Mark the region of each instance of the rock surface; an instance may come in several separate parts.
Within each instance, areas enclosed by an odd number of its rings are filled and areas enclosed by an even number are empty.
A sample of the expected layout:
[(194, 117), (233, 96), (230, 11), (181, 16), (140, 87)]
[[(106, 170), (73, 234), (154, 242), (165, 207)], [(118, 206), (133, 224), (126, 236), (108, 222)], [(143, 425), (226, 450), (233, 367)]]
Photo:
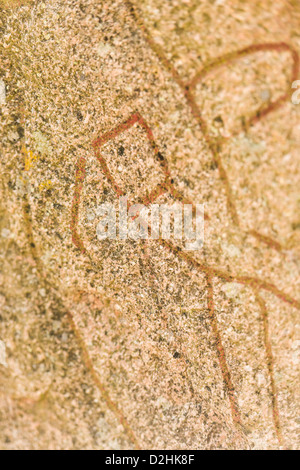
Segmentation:
[[(290, 102), (291, 84), (299, 70), (300, 37), (299, 32), (300, 9), (297, 1), (190, 1), (52, 0), (46, 1), (0, 1), (0, 125), (1, 129), (0, 216), (0, 449), (299, 449), (299, 333), (297, 329), (300, 306), (300, 186), (299, 129), (300, 107)], [(206, 204), (205, 247), (192, 255), (193, 262), (154, 240), (97, 240), (95, 209), (103, 202), (117, 203), (114, 182), (136, 203), (163, 181), (162, 161), (168, 161), (173, 187), (192, 203)], [(118, 134), (115, 129), (139, 115), (141, 119)], [(155, 201), (165, 203), (172, 202), (171, 187)], [(105, 135), (105, 142), (96, 152), (93, 143)], [(99, 156), (105, 160), (111, 179), (100, 164)], [(247, 54), (227, 55), (252, 46)]]

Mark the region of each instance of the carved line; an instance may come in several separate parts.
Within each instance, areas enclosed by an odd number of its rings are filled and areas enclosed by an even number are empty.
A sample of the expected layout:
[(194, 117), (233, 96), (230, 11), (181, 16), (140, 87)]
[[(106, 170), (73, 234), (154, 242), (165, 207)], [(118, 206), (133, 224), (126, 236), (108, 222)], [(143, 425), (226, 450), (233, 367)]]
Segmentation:
[[(300, 65), (300, 60), (299, 55), (293, 47), (283, 42), (279, 43), (268, 43), (251, 45), (241, 50), (229, 53), (219, 57), (213, 61), (196, 74), (194, 78), (188, 83), (184, 83), (176, 69), (167, 58), (161, 46), (154, 41), (150, 33), (146, 27), (131, 0), (124, 0), (134, 20), (144, 35), (147, 42), (162, 63), (171, 74), (177, 84), (181, 87), (188, 104), (203, 133), (206, 142), (211, 152), (219, 171), (220, 177), (224, 184), (227, 198), (227, 206), (230, 214), (235, 225), (239, 226), (239, 218), (233, 196), (232, 191), (227, 173), (223, 165), (220, 154), (222, 145), (225, 141), (225, 138), (220, 139), (217, 144), (213, 142), (209, 134), (207, 125), (196, 102), (192, 92), (198, 82), (214, 69), (219, 68), (242, 57), (261, 51), (285, 51), (291, 53), (293, 63), (291, 74), (291, 82), (295, 81), (298, 77)], [(256, 115), (252, 116), (245, 125), (245, 130), (258, 122), (272, 112), (276, 111), (286, 103), (291, 96), (292, 90), (287, 90), (287, 92), (278, 99), (270, 104), (265, 108), (258, 111)], [(274, 239), (269, 246), (282, 252), (282, 246)], [(253, 230), (251, 234), (260, 241), (266, 241), (266, 237)], [(233, 136), (240, 132), (237, 128), (232, 135)], [(268, 237), (269, 241), (273, 240)]]

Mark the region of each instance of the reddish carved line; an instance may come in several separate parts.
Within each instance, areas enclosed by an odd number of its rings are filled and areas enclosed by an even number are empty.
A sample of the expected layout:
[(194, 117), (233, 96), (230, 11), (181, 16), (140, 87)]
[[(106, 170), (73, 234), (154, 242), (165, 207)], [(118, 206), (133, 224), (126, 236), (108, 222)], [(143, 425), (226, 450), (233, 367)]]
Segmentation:
[(171, 179), (167, 161), (159, 152), (159, 150), (154, 138), (152, 130), (145, 120), (139, 112), (135, 112), (125, 121), (112, 130), (104, 134), (104, 135), (97, 139), (92, 144), (97, 155), (97, 157), (106, 175), (109, 176), (111, 182), (114, 180), (107, 166), (105, 161), (101, 155), (100, 156), (99, 150), (102, 146), (110, 140), (116, 137), (125, 131), (130, 129), (136, 123), (140, 124), (142, 128), (146, 131), (146, 134), (152, 148), (155, 153), (160, 164), (162, 168), (167, 180)]
[(153, 134), (151, 129), (139, 112), (135, 112), (125, 121), (117, 126), (111, 131), (107, 132), (97, 139), (92, 144), (94, 148), (100, 147), (107, 142), (111, 140), (120, 134), (129, 129), (136, 123), (138, 123), (146, 130), (147, 136), (151, 143), (156, 153), (159, 151), (155, 143)]
[[(293, 59), (293, 63), (291, 77), (291, 81), (294, 81), (299, 71), (299, 57), (296, 51), (290, 45), (283, 43), (276, 43), (272, 44), (267, 43), (263, 44), (252, 45), (244, 49), (230, 53), (220, 57), (200, 71), (190, 83), (185, 86), (184, 93), (194, 116), (198, 122), (209, 148), (218, 167), (220, 176), (225, 186), (227, 198), (227, 205), (233, 221), (239, 227), (239, 218), (232, 192), (228, 176), (221, 160), (220, 154), (222, 143), (225, 143), (225, 138), (221, 139), (216, 146), (211, 139), (206, 121), (203, 118), (192, 91), (200, 80), (206, 76), (209, 72), (240, 58), (260, 51), (287, 51), (291, 53)], [(263, 109), (258, 110), (256, 114), (250, 117), (244, 126), (246, 130), (257, 123), (271, 113), (281, 108), (287, 102), (291, 95), (292, 91), (288, 90), (287, 92)], [(231, 138), (240, 132), (239, 128), (233, 131)], [(276, 247), (276, 241), (272, 246)]]
[[(192, 205), (192, 213), (195, 217), (196, 213), (196, 208), (195, 204), (188, 199), (179, 191), (175, 188), (173, 184), (168, 184), (168, 189), (172, 197), (176, 200), (180, 201), (181, 203), (186, 204)], [(204, 219), (206, 220), (210, 220), (210, 218), (206, 211), (205, 211), (204, 215)]]
[[(233, 385), (231, 379), (231, 375), (226, 360), (225, 352), (223, 347), (214, 312), (213, 299), (213, 292), (209, 276), (207, 276), (208, 282), (208, 307), (210, 314), (211, 326), (215, 338), (217, 353), (225, 387), (227, 392), (230, 403), (233, 420), (235, 424), (241, 425), (241, 421)], [(112, 175), (109, 170), (104, 158), (100, 154), (99, 147), (122, 132), (127, 130), (137, 122), (145, 128), (149, 139), (153, 144), (154, 151), (158, 154), (158, 149), (155, 143), (152, 131), (140, 114), (136, 113), (126, 121), (118, 126), (113, 130), (105, 134), (94, 142), (93, 146), (95, 150), (95, 154), (104, 173), (107, 177), (117, 195), (120, 196), (120, 190), (116, 184)], [(146, 198), (144, 202), (152, 201), (154, 197), (159, 195), (168, 190), (173, 197), (181, 202), (186, 200), (174, 187), (169, 173), (167, 163), (164, 158), (163, 163), (165, 169), (166, 179), (165, 184), (160, 186), (153, 191), (149, 199)], [(83, 243), (80, 239), (76, 241), (78, 245), (83, 247)], [(78, 206), (77, 210), (75, 219), (78, 223)], [(77, 199), (79, 204), (79, 197), (82, 186), (81, 186)], [(147, 230), (150, 231), (149, 225)], [(192, 204), (194, 210), (195, 206)], [(130, 205), (128, 200), (128, 206)]]
[[(68, 320), (79, 344), (85, 365), (89, 371), (95, 383), (108, 407), (118, 418), (129, 438), (137, 450), (141, 449), (134, 433), (131, 429), (127, 421), (122, 412), (115, 403), (111, 400), (107, 391), (101, 382), (95, 370), (87, 349), (79, 330), (76, 325), (71, 311), (68, 308), (66, 312)], [(78, 210), (81, 192), (85, 175), (85, 158), (80, 158), (77, 163), (75, 181), (75, 189), (71, 213), (71, 220), (72, 242), (81, 250), (83, 246), (77, 231), (78, 217)], [(28, 203), (27, 196), (25, 193), (23, 200), (23, 212), (26, 232), (32, 256), (42, 283), (54, 290), (43, 270), (43, 264), (38, 255), (36, 245), (33, 234), (32, 225), (32, 220), (30, 214), (30, 206)], [(25, 111), (21, 111), (22, 120)], [(56, 288), (54, 294), (56, 299)]]
[(274, 284), (264, 281), (258, 278), (246, 276), (239, 276), (235, 278), (237, 282), (243, 284), (247, 285), (273, 293), (276, 297), (291, 305), (300, 311), (300, 302), (276, 287)]
[[(278, 289), (273, 285), (257, 278), (246, 276), (235, 276), (204, 264), (200, 263), (176, 246), (165, 240), (157, 240), (160, 244), (182, 259), (183, 259), (202, 272), (205, 273), (209, 281), (215, 276), (225, 281), (230, 282), (234, 281), (258, 289), (263, 289), (273, 293), (277, 297), (299, 309), (300, 309), (300, 303), (294, 299)], [(213, 291), (210, 282), (208, 282), (208, 306), (211, 313), (211, 324), (216, 340), (217, 351), (220, 363), (221, 371), (230, 402), (232, 416), (234, 423), (241, 424), (239, 411), (231, 378), (225, 355), (213, 310)], [(100, 155), (98, 145), (102, 145), (109, 140), (138, 122), (147, 130), (150, 129), (145, 120), (139, 115), (135, 114), (134, 118), (130, 118), (122, 124), (116, 127), (117, 132), (114, 130), (105, 134), (105, 138), (103, 137), (94, 142), (95, 153), (103, 172), (107, 177), (117, 195), (123, 194), (116, 184), (103, 157)], [(84, 246), (82, 241), (76, 230), (78, 222), (78, 209), (83, 182), (85, 175), (85, 159), (80, 159), (77, 164), (75, 192), (74, 197), (72, 212), (73, 241), (78, 248), (84, 251)], [(169, 182), (169, 173), (167, 177), (168, 183), (159, 187), (165, 190), (169, 189), (172, 196), (182, 202), (182, 195), (177, 193), (175, 188)], [(160, 195), (159, 188), (157, 192), (152, 192), (152, 200), (155, 194)], [(147, 133), (154, 141), (152, 131)]]
[(236, 276), (217, 268), (208, 265), (208, 264), (199, 262), (186, 252), (182, 251), (180, 247), (174, 245), (166, 240), (157, 240), (159, 242), (179, 257), (187, 262), (192, 266), (202, 272), (212, 277), (216, 277), (226, 282), (236, 282), (253, 288), (270, 292), (278, 298), (291, 305), (300, 311), (300, 302), (279, 289), (273, 284), (265, 281), (259, 278), (248, 276)]
[(100, 147), (105, 143), (114, 138), (123, 132), (131, 127), (138, 121), (139, 117), (137, 114), (133, 114), (128, 120), (124, 122), (119, 125), (114, 129), (104, 134), (93, 142), (93, 147)]
[(140, 450), (140, 447), (138, 443), (137, 439), (128, 422), (122, 412), (118, 407), (111, 399), (107, 391), (104, 386), (100, 380), (97, 372), (94, 367), (85, 343), (70, 311), (68, 311), (69, 320), (81, 348), (85, 365), (90, 372), (94, 381), (98, 388), (101, 393), (102, 397), (105, 401), (110, 410), (116, 415), (123, 427), (129, 438), (134, 445), (136, 450)]
[(282, 252), (283, 248), (280, 243), (279, 243), (271, 238), (260, 233), (254, 230), (252, 230), (248, 232), (248, 233), (256, 238), (260, 241), (267, 245), (267, 246), (276, 250), (279, 252)]
[[(291, 78), (292, 81), (296, 80), (299, 74), (300, 62), (299, 55), (295, 49), (286, 43), (268, 43), (251, 45), (241, 50), (230, 53), (220, 57), (209, 64), (201, 71), (196, 75), (192, 81), (188, 83), (184, 83), (172, 63), (167, 59), (165, 54), (161, 47), (154, 40), (138, 14), (137, 15), (136, 9), (131, 0), (124, 0), (134, 20), (138, 25), (143, 33), (147, 42), (163, 64), (171, 74), (178, 85), (182, 88), (188, 104), (203, 133), (209, 148), (212, 153), (213, 159), (217, 166), (219, 171), (220, 177), (224, 184), (226, 193), (228, 210), (235, 225), (239, 226), (239, 219), (228, 176), (222, 162), (220, 154), (221, 148), (220, 144), (226, 140), (222, 139), (217, 147), (211, 140), (208, 131), (207, 125), (201, 114), (200, 110), (196, 103), (191, 90), (196, 82), (208, 73), (214, 68), (220, 67), (231, 61), (236, 60), (241, 57), (260, 51), (272, 50), (279, 51), (288, 51), (292, 54), (293, 64)], [(246, 128), (257, 123), (260, 120), (272, 112), (280, 108), (289, 98), (292, 92), (290, 91), (250, 118), (246, 124)], [(275, 250), (279, 243), (274, 240), (272, 246)], [(239, 131), (238, 129), (233, 132), (232, 136), (236, 135)], [(259, 239), (261, 237), (254, 235)]]
[(148, 205), (152, 204), (157, 198), (161, 196), (167, 192), (167, 185), (164, 183), (160, 185), (159, 184), (157, 188), (152, 191), (151, 192), (150, 194), (145, 196), (146, 197), (142, 199), (141, 203), (147, 206)]
[[(208, 286), (209, 297), (209, 307), (211, 314), (211, 325), (216, 339), (216, 343), (220, 366), (225, 386), (229, 397), (233, 420), (236, 423), (241, 424), (240, 416), (229, 369), (227, 365), (225, 354), (222, 344), (220, 334), (218, 330), (217, 323), (214, 315), (213, 304), (213, 293), (212, 288)], [(209, 280), (214, 276), (222, 277), (224, 280), (231, 281), (235, 279), (233, 276), (227, 274), (209, 267), (206, 265), (202, 265), (181, 250), (169, 243), (164, 241), (159, 241), (162, 245), (167, 246), (174, 253), (192, 264), (207, 275)], [(96, 149), (96, 154), (102, 168), (112, 185), (116, 193), (118, 193), (112, 176), (103, 157), (99, 157), (98, 149)], [(247, 279), (241, 279), (240, 282), (244, 284), (257, 285), (262, 284), (262, 288), (266, 286), (257, 279), (249, 278)], [(171, 187), (169, 186), (170, 191), (175, 199), (177, 198), (182, 202), (182, 196), (177, 193), (172, 184)], [(97, 142), (101, 142), (101, 145), (106, 142), (107, 136), (114, 136), (118, 134), (113, 131), (105, 134), (106, 137), (98, 140)], [(137, 119), (130, 119), (124, 122), (132, 125), (137, 122)], [(129, 129), (130, 126), (119, 126), (115, 129)], [(143, 122), (145, 124), (144, 120), (140, 119), (139, 122)], [(281, 295), (285, 300), (287, 296)], [(276, 289), (274, 285), (273, 291)]]
[(283, 447), (284, 443), (281, 426), (279, 410), (278, 405), (278, 399), (274, 376), (274, 361), (269, 331), (269, 325), (268, 312), (264, 301), (256, 292), (256, 298), (261, 310), (262, 316), (264, 339), (264, 343), (265, 347), (268, 370), (269, 373), (271, 390), (270, 391), (272, 406), (273, 421), (279, 443)]
[[(140, 449), (137, 440), (126, 419), (115, 403), (110, 398), (108, 393), (103, 385), (100, 381), (97, 373), (94, 368), (87, 349), (82, 337), (76, 325), (72, 314), (68, 311), (69, 320), (71, 324), (81, 348), (86, 366), (89, 370), (96, 384), (108, 406), (115, 414), (119, 419), (131, 441), (134, 443), (136, 449)], [(85, 169), (86, 165), (86, 161), (84, 158), (80, 158), (77, 163), (75, 181), (75, 189), (71, 212), (71, 224), (72, 240), (75, 245), (83, 254), (86, 250), (80, 236), (77, 231), (79, 212), (79, 208), (81, 193), (86, 172)]]
[(193, 115), (197, 121), (202, 131), (209, 148), (213, 155), (213, 159), (218, 168), (220, 176), (224, 184), (226, 192), (228, 210), (232, 217), (233, 221), (236, 225), (239, 225), (239, 221), (237, 211), (233, 199), (229, 181), (218, 151), (216, 151), (211, 141), (205, 120), (202, 117), (201, 113), (189, 88), (181, 79), (178, 73), (172, 64), (166, 57), (163, 51), (159, 45), (155, 43), (146, 27), (140, 19), (136, 12), (136, 10), (131, 1), (125, 0), (125, 2), (129, 8), (134, 19), (137, 23), (144, 34), (147, 42), (157, 55), (162, 63), (172, 75), (174, 79), (182, 89), (187, 102), (191, 109)]
[(213, 70), (233, 62), (249, 55), (259, 52), (272, 52), (270, 51), (281, 52), (285, 51), (291, 53), (293, 60), (293, 64), (291, 80), (293, 81), (296, 73), (297, 77), (298, 70), (299, 60), (297, 52), (289, 45), (286, 43), (283, 42), (279, 43), (265, 43), (255, 44), (248, 46), (243, 49), (226, 54), (215, 59), (211, 63), (207, 65), (199, 72), (195, 76), (190, 82), (186, 84), (189, 88), (193, 88), (206, 76)]
[[(268, 106), (268, 107), (258, 110), (256, 114), (249, 118), (247, 122), (244, 125), (244, 127), (245, 131), (256, 124), (263, 118), (267, 116), (273, 112), (281, 108), (288, 100), (290, 96), (290, 93), (286, 93), (279, 98)], [(238, 129), (235, 131), (233, 131), (232, 136), (234, 136), (238, 135), (239, 131)]]
[[(97, 139), (92, 144), (94, 148), (96, 157), (99, 162), (103, 172), (108, 179), (114, 190), (119, 197), (125, 194), (125, 193), (117, 184), (111, 173), (105, 160), (100, 151), (101, 146), (125, 131), (130, 129), (134, 125), (138, 123), (145, 129), (147, 137), (150, 142), (151, 146), (154, 151), (165, 176), (165, 180), (141, 200), (143, 204), (148, 205), (169, 190), (170, 194), (176, 199), (187, 204), (191, 204), (193, 207), (193, 211), (195, 214), (196, 209), (194, 204), (183, 196), (179, 191), (175, 189), (170, 173), (167, 160), (159, 151), (159, 149), (154, 139), (152, 130), (148, 124), (139, 112), (135, 112), (132, 116), (122, 123), (116, 126), (116, 128), (104, 134), (104, 135)], [(205, 215), (205, 219), (209, 219), (208, 215)], [(128, 207), (130, 207), (131, 203), (128, 203)]]
[[(169, 189), (171, 195), (175, 198), (186, 204), (191, 204), (193, 207), (193, 213), (195, 213), (196, 209), (194, 204), (186, 198), (174, 187), (170, 173), (167, 160), (160, 154), (159, 149), (155, 141), (152, 130), (146, 121), (139, 112), (135, 112), (132, 116), (112, 130), (104, 134), (93, 142), (95, 153), (98, 160), (104, 173), (108, 179), (118, 196), (121, 196), (125, 194), (123, 190), (121, 190), (115, 181), (109, 169), (105, 160), (100, 153), (100, 148), (106, 143), (125, 131), (130, 129), (136, 123), (140, 124), (145, 130), (152, 148), (157, 156), (160, 155), (162, 159), (160, 163), (166, 178), (165, 181), (152, 191), (150, 195), (145, 197), (142, 201), (143, 204), (147, 205), (153, 202), (158, 197)], [(208, 214), (205, 214), (205, 219), (209, 220)]]
[(220, 154), (221, 150), (221, 145), (215, 145), (212, 141), (208, 131), (207, 123), (203, 118), (200, 110), (189, 88), (185, 88), (184, 93), (185, 97), (194, 117), (198, 123), (200, 128), (202, 132), (206, 143), (211, 153), (212, 153), (213, 161), (216, 165), (218, 169), (220, 178), (224, 185), (226, 193), (228, 211), (231, 216), (233, 223), (238, 226), (240, 225), (239, 218), (233, 196), (228, 176), (222, 162)]
[(115, 181), (107, 165), (105, 160), (101, 155), (98, 148), (95, 148), (95, 153), (96, 157), (99, 162), (103, 172), (112, 186), (114, 190), (118, 196), (119, 197), (124, 195), (124, 191), (120, 188), (119, 187)]
[(218, 327), (217, 319), (215, 314), (214, 299), (213, 284), (212, 279), (210, 275), (206, 275), (208, 298), (208, 308), (210, 316), (211, 326), (216, 342), (216, 346), (220, 367), (222, 373), (223, 379), (225, 386), (229, 399), (231, 408), (231, 412), (234, 423), (241, 426), (241, 418), (237, 400), (234, 387), (232, 382), (231, 375), (227, 362), (224, 348), (222, 342), (220, 333)]
[(162, 63), (171, 74), (176, 82), (177, 82), (180, 87), (185, 87), (185, 85), (177, 71), (172, 64), (167, 58), (165, 54), (162, 50), (160, 46), (155, 42), (149, 33), (143, 22), (139, 16), (136, 12), (136, 8), (135, 8), (130, 0), (124, 0), (124, 2), (127, 6), (135, 22), (137, 23), (147, 40), (147, 41), (151, 48), (159, 58)]
[[(188, 86), (184, 85), (178, 73), (171, 63), (166, 57), (161, 47), (155, 43), (144, 24), (137, 14), (135, 8), (130, 0), (125, 0), (135, 21), (140, 27), (149, 45), (161, 61), (170, 72), (177, 83), (183, 89), (185, 96), (194, 116), (203, 132), (206, 141), (209, 147), (212, 152), (213, 158), (218, 167), (220, 176), (224, 184), (226, 192), (228, 209), (234, 223), (239, 227), (239, 219), (230, 184), (225, 168), (223, 166), (220, 155), (221, 146), (218, 148), (212, 143), (207, 132), (207, 126), (201, 115), (200, 111)], [(248, 120), (247, 126), (253, 125), (272, 112), (280, 108), (290, 97), (291, 91), (286, 94)], [(296, 50), (284, 43), (270, 46), (276, 49), (289, 50), (292, 54), (293, 61), (292, 76), (292, 82), (297, 79), (299, 72), (300, 58)], [(275, 286), (259, 281), (259, 288), (264, 288), (272, 292), (284, 301), (287, 301), (299, 309), (300, 303), (282, 293)], [(252, 231), (252, 235), (269, 246), (282, 253), (282, 247), (278, 242), (262, 235), (255, 231)], [(257, 51), (267, 47), (266, 43), (265, 45), (254, 45), (244, 49), (240, 54), (249, 54), (250, 50)], [(214, 67), (223, 65), (224, 60), (229, 60), (234, 57), (234, 53), (225, 56), (214, 61)], [(281, 440), (279, 429), (275, 421), (274, 422), (279, 442), (280, 444)], [(248, 278), (247, 282), (251, 285), (255, 284), (255, 281)], [(244, 283), (245, 279), (240, 279), (240, 282)], [(237, 135), (237, 129), (233, 134)], [(272, 404), (274, 411), (274, 401)], [(223, 142), (219, 141), (219, 145)], [(208, 73), (208, 66), (206, 70)]]
[[(186, 86), (189, 91), (195, 88), (198, 83), (213, 70), (227, 65), (243, 57), (262, 51), (266, 52), (270, 51), (283, 52), (283, 51), (290, 52), (293, 60), (290, 82), (293, 82), (297, 78), (299, 71), (299, 57), (297, 52), (289, 45), (285, 43), (264, 43), (262, 44), (257, 44), (249, 46), (241, 50), (235, 51), (220, 57), (215, 60), (198, 73), (196, 75)], [(245, 126), (247, 128), (255, 124), (272, 112), (277, 110), (288, 101), (292, 93), (291, 87), (289, 88), (286, 93), (263, 109), (261, 109), (253, 116), (249, 118)], [(239, 133), (239, 129), (236, 129), (231, 136), (233, 136)], [(189, 97), (189, 99), (194, 99), (194, 97)], [(206, 125), (204, 129), (208, 129)]]

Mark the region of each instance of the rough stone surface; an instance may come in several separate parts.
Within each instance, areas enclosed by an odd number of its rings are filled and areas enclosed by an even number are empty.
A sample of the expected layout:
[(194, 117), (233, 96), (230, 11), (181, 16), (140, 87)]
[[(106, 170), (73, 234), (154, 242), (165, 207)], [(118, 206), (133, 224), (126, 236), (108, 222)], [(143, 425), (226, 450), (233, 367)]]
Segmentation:
[[(0, 449), (299, 449), (299, 374), (300, 244), (300, 107), (291, 103), (291, 70), (300, 50), (300, 2), (284, 0), (246, 1), (181, 0), (105, 1), (82, 0), (0, 1), (0, 168)], [(137, 124), (107, 140), (100, 151), (114, 180), (136, 203), (163, 181), (161, 159), (167, 159), (174, 186), (192, 203), (206, 203), (205, 248), (193, 254), (194, 264), (154, 241), (97, 240), (95, 208), (104, 201), (118, 205), (113, 186), (99, 164), (92, 143), (138, 113), (152, 130), (152, 134), (160, 154), (156, 154), (144, 126)], [(285, 43), (294, 49), (264, 48), (228, 63), (228, 54), (254, 44)], [(264, 117), (264, 108), (285, 95), (281, 106)], [(172, 202), (170, 192), (158, 197), (156, 203)], [(191, 82), (201, 69), (206, 72), (192, 89)], [(246, 125), (253, 114), (259, 120), (251, 126)], [(218, 66), (206, 67), (222, 56)]]

